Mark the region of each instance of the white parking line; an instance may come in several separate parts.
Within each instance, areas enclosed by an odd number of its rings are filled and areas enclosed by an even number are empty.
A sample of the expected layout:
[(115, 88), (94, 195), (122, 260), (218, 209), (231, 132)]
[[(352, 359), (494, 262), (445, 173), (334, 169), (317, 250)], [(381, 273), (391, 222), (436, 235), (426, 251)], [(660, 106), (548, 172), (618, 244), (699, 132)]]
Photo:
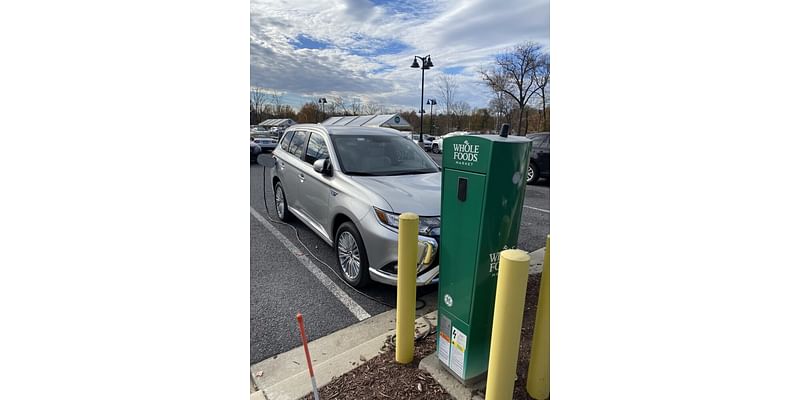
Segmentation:
[(280, 233), (278, 229), (266, 219), (251, 206), (250, 209), (251, 214), (277, 238), (300, 262), (306, 268), (360, 321), (372, 317), (367, 312), (340, 288), (299, 250), (290, 240)]
[(528, 205), (523, 205), (523, 207), (538, 211), (547, 213), (551, 212), (549, 210), (541, 209), (533, 207), (527, 206)]

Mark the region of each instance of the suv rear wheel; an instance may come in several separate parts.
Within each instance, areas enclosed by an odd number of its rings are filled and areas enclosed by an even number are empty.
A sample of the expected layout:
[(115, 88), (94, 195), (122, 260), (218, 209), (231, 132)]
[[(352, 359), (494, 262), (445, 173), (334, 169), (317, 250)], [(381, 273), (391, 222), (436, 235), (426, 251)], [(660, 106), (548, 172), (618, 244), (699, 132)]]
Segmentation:
[(274, 187), (274, 203), (277, 214), (279, 219), (284, 222), (287, 222), (291, 220), (291, 214), (287, 207), (285, 195), (281, 184), (279, 180)]
[(432, 143), (432, 149), (431, 151), (436, 154), (440, 153), (438, 144), (434, 143), (433, 145)]
[(339, 267), (339, 271), (344, 279), (353, 287), (365, 287), (370, 281), (368, 269), (369, 264), (365, 248), (360, 234), (355, 226), (350, 222), (345, 222), (339, 226), (336, 232), (334, 245), (337, 253), (337, 263)]

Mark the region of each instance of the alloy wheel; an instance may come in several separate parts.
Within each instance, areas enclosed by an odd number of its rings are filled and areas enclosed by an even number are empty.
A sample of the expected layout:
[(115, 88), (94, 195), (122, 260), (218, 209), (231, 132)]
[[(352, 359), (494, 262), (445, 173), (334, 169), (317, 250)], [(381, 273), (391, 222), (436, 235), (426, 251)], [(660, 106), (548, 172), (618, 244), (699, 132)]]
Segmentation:
[(284, 197), (282, 188), (279, 184), (275, 189), (275, 203), (278, 216), (282, 220), (284, 216)]
[(356, 240), (350, 232), (344, 231), (339, 237), (337, 248), (338, 256), (341, 267), (344, 274), (349, 280), (356, 280), (360, 271), (360, 256), (358, 246)]

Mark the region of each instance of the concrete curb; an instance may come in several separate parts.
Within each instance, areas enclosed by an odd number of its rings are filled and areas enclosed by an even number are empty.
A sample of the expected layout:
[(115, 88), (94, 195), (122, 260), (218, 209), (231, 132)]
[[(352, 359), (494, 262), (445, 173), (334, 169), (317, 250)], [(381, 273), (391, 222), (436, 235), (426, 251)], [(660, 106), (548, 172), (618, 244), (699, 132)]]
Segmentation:
[[(395, 309), (374, 316), (309, 343), (309, 351), (312, 357), (318, 387), (322, 387), (335, 378), (347, 373), (380, 354), (387, 338), (395, 333)], [(300, 346), (250, 366), (251, 380), (251, 400), (293, 400), (301, 398), (312, 392), (303, 348)], [(485, 381), (477, 383), (469, 388), (465, 387), (440, 366), (435, 353), (422, 360), (419, 367), (427, 371), (455, 398), (469, 400), (483, 398), (471, 395), (472, 390), (485, 385)], [(544, 248), (528, 253), (531, 257), (529, 271), (531, 275), (541, 272), (544, 256)], [(432, 329), (436, 329), (438, 313), (436, 309), (431, 310), (436, 300), (426, 297), (426, 302), (430, 305), (423, 311), (431, 311), (424, 315), (432, 325)], [(423, 330), (427, 329), (428, 323), (421, 317), (416, 320), (416, 327)]]
[[(309, 351), (311, 355), (318, 387), (322, 387), (336, 377), (347, 373), (381, 353), (387, 339), (394, 334), (395, 320), (395, 310), (388, 311), (309, 343)], [(293, 400), (301, 398), (312, 392), (302, 346), (251, 366), (251, 376), (257, 387), (269, 400)], [(436, 327), (437, 312), (433, 311), (423, 316), (432, 324), (432, 330)], [(428, 323), (421, 317), (415, 321), (416, 328), (422, 332), (428, 328)]]
[(267, 400), (265, 396), (262, 391), (256, 391), (256, 392), (250, 394), (250, 400)]

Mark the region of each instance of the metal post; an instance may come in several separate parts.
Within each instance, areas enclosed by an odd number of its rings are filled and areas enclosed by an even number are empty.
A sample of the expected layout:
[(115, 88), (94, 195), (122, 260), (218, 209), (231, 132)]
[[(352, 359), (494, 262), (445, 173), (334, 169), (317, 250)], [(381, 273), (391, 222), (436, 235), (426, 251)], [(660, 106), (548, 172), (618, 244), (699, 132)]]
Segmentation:
[(486, 393), (486, 400), (511, 400), (513, 395), (521, 329), (524, 307), (530, 257), (527, 252), (517, 249), (501, 251), (500, 258), (491, 338)]
[(300, 312), (296, 316), (300, 330), (302, 342), (304, 349), (305, 354), (308, 368), (311, 380), (313, 394), (315, 400), (319, 400), (319, 395), (317, 386), (310, 355), (308, 348), (307, 339), (304, 328), (303, 316)]
[(549, 396), (549, 349), (550, 345), (549, 336), (549, 281), (550, 235), (548, 235), (546, 243), (545, 254), (540, 286), (531, 352), (528, 371), (526, 389), (527, 393), (536, 400), (543, 400)]
[(432, 109), (434, 104), (435, 104), (434, 102), (430, 102), (430, 107), (431, 111), (430, 113), (431, 117), (430, 124), (430, 130), (429, 134), (432, 135), (433, 135), (433, 114), (434, 116)]
[(400, 215), (399, 220), (397, 292), (396, 329), (396, 354), (395, 359), (398, 363), (407, 364), (413, 361), (414, 347), (414, 328), (416, 297), (416, 268), (418, 256), (418, 248), (419, 218), (416, 214), (407, 212)]
[(420, 145), (422, 145), (423, 141), (422, 135), (423, 133), (424, 106), (424, 72), (426, 63), (423, 58), (423, 65), (421, 69), (422, 71), (422, 84), (421, 97), (420, 116), (420, 120), (419, 141)]

